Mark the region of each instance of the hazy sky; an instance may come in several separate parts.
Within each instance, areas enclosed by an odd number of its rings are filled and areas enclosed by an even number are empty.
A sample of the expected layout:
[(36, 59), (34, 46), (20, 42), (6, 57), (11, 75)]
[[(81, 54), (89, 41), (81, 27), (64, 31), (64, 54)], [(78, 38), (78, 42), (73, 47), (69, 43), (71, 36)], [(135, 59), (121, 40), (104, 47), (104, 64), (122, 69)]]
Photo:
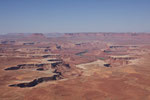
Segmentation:
[(0, 33), (24, 32), (26, 33), (29, 32), (84, 32), (150, 32), (150, 0), (0, 0)]

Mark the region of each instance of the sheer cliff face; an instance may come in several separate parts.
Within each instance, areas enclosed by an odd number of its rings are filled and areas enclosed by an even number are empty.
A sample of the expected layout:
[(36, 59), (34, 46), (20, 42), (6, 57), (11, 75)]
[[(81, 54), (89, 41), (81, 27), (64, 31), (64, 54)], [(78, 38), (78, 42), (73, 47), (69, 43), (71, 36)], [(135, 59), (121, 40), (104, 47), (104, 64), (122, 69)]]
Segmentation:
[(38, 41), (46, 39), (47, 38), (43, 35), (45, 34), (39, 33), (34, 33), (28, 36), (28, 38), (32, 40), (38, 40)]

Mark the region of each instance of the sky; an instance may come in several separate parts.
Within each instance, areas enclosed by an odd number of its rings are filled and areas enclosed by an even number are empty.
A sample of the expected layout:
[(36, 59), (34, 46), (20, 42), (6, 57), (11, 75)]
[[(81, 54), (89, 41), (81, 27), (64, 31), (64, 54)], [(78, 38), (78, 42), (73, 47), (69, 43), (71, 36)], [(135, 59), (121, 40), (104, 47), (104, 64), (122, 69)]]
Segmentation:
[(0, 0), (0, 34), (7, 33), (33, 33), (37, 32), (40, 33), (59, 32), (63, 33), (64, 32), (119, 32), (150, 32), (150, 0)]

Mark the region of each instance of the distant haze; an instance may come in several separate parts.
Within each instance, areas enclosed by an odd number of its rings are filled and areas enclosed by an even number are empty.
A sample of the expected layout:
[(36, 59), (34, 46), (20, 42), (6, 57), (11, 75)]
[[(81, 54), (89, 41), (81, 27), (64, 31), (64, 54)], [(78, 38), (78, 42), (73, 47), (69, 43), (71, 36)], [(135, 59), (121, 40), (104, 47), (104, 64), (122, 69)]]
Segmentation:
[(60, 33), (67, 32), (150, 32), (150, 0), (0, 0), (0, 34), (7, 33), (32, 33), (39, 32), (43, 33), (56, 32), (62, 32)]

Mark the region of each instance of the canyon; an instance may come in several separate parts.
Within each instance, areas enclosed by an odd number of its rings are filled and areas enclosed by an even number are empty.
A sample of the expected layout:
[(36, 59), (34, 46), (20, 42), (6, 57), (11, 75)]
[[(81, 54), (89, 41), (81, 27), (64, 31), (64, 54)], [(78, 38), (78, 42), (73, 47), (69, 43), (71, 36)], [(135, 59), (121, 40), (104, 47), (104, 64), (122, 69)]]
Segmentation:
[(19, 33), (12, 36), (9, 34), (4, 35), (0, 35), (0, 89), (0, 100), (150, 100), (150, 72), (150, 33), (118, 33), (90, 32), (88, 33), (66, 33), (58, 34), (55, 36), (51, 36), (50, 34), (36, 33), (29, 34)]

